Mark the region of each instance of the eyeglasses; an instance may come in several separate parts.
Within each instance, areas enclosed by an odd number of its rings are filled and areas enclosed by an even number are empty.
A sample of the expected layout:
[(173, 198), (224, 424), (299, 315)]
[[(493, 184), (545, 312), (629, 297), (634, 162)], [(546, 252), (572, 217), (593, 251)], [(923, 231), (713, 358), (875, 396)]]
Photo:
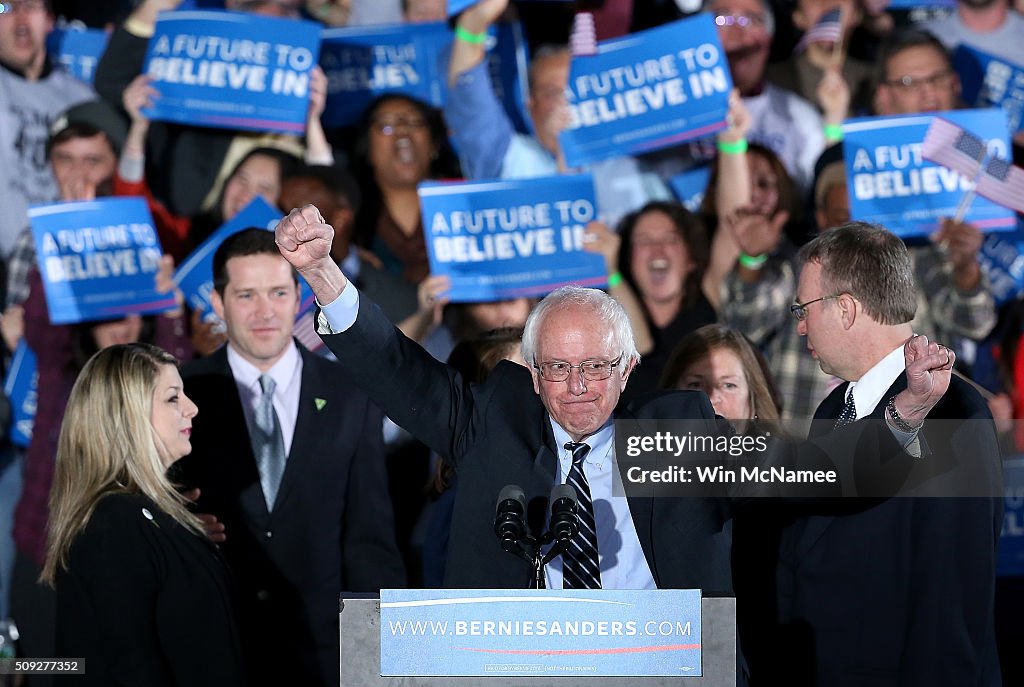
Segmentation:
[(417, 130), (427, 127), (427, 123), (425, 119), (421, 117), (399, 117), (391, 119), (377, 119), (373, 120), (372, 125), (375, 130), (382, 135), (390, 137), (402, 129), (406, 131)]
[(766, 19), (764, 15), (725, 14), (721, 14), (715, 16), (715, 24), (720, 27), (735, 26), (742, 29), (751, 28), (760, 28), (766, 26)]
[(539, 371), (542, 378), (550, 382), (562, 382), (568, 379), (573, 369), (578, 369), (586, 381), (600, 381), (610, 377), (613, 369), (620, 364), (622, 357), (621, 355), (613, 361), (596, 359), (581, 361), (577, 366), (564, 361), (549, 361), (533, 367)]
[(905, 76), (896, 79), (885, 81), (891, 87), (907, 91), (919, 91), (929, 86), (938, 89), (946, 89), (951, 86), (954, 74), (951, 70), (944, 70), (928, 76), (919, 77)]
[(796, 319), (798, 321), (804, 321), (807, 316), (807, 306), (817, 302), (838, 298), (840, 294), (834, 295), (826, 296), (811, 300), (801, 304), (796, 304), (790, 305), (790, 311)]
[(46, 5), (44, 0), (10, 0), (6, 2), (0, 2), (0, 14), (8, 14), (19, 10), (24, 11), (33, 11), (45, 9)]
[(670, 235), (658, 237), (634, 237), (631, 245), (635, 248), (649, 248), (665, 246), (670, 247), (678, 246), (684, 244), (684, 239), (677, 232)]

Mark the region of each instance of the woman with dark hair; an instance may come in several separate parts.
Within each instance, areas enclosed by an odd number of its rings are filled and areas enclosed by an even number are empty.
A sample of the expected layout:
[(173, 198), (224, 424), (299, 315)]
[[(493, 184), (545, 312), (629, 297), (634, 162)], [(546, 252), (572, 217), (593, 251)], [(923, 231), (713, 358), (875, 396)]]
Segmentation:
[(706, 233), (699, 219), (677, 202), (654, 201), (625, 217), (617, 230), (622, 242), (618, 257), (618, 268), (623, 280), (631, 287), (639, 300), (645, 322), (634, 322), (634, 330), (649, 329), (653, 345), (631, 376), (626, 395), (655, 390), (664, 367), (676, 343), (690, 332), (717, 319), (702, 284), (708, 254)]
[(460, 177), (458, 162), (450, 146), (440, 112), (421, 101), (402, 94), (391, 93), (378, 97), (368, 107), (360, 125), (354, 153), (354, 171), (362, 186), (363, 204), (356, 223), (356, 242), (376, 253), (389, 271), (400, 273), (410, 283), (418, 284), (428, 275), (429, 271), (417, 186), (420, 182), (431, 179)]
[(171, 465), (191, 451), (190, 434), (197, 407), (185, 394), (175, 358), (158, 347), (131, 342), (102, 348), (85, 364), (71, 391), (60, 433), (50, 507), (48, 546), (42, 580), (56, 589), (57, 638), (55, 655), (81, 657), (88, 662), (84, 685), (215, 686), (244, 685), (240, 646), (233, 619), (225, 566), (215, 547), (206, 538), (202, 521), (193, 514), (166, 474)]

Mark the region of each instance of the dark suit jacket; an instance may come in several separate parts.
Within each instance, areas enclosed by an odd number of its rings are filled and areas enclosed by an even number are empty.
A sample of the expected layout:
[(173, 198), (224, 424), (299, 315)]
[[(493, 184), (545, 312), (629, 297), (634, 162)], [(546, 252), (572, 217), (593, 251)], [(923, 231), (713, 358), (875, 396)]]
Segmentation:
[[(782, 532), (778, 572), (778, 662), (770, 678), (796, 685), (813, 684), (831, 687), (847, 685), (1000, 685), (994, 636), (993, 607), (996, 548), (1002, 521), (1002, 498), (900, 497), (874, 500), (837, 499), (829, 511), (816, 506), (814, 514), (800, 514)], [(900, 494), (943, 493), (967, 479), (988, 485), (991, 494), (1001, 494), (1001, 470), (996, 433), (984, 400), (969, 385), (954, 376), (949, 391), (929, 415), (921, 434), (924, 454), (918, 467), (942, 473), (926, 481), (910, 479), (910, 486)], [(847, 385), (840, 386), (822, 403), (815, 418), (834, 419), (840, 414)], [(871, 417), (883, 422), (884, 402), (907, 386), (903, 376), (887, 392)]]
[[(500, 490), (510, 483), (524, 488), (531, 512), (547, 513), (546, 501), (557, 476), (557, 452), (548, 415), (532, 386), (531, 375), (518, 364), (500, 363), (482, 386), (467, 386), (454, 370), (434, 359), (392, 327), (369, 298), (362, 295), (358, 320), (347, 332), (323, 337), (326, 343), (347, 368), (354, 382), (368, 393), (391, 418), (456, 466), (459, 481), (454, 512), (445, 584), (451, 587), (486, 588), (527, 588), (530, 578), (530, 565), (503, 551), (493, 531), (495, 503)], [(629, 505), (639, 540), (659, 588), (703, 588), (708, 595), (731, 594), (729, 516), (729, 501), (719, 499), (630, 498)], [(675, 392), (646, 400), (624, 416), (704, 418), (711, 433), (718, 430), (708, 398), (698, 392)]]
[[(183, 461), (180, 482), (201, 488), (200, 510), (215, 514), (225, 524), (227, 540), (222, 546), (239, 588), (238, 615), (247, 659), (260, 667), (252, 676), (262, 684), (338, 684), (338, 601), (341, 591), (375, 592), (381, 588), (404, 587), (404, 572), (395, 542), (392, 510), (386, 488), (380, 412), (349, 383), (342, 368), (299, 347), (303, 362), (299, 409), (293, 440), (273, 513), (267, 512), (243, 411), (224, 347), (209, 358), (188, 364), (182, 369), (186, 392), (201, 409), (193, 424), (193, 453)], [(286, 681), (274, 683), (276, 668)]]
[(210, 543), (179, 525), (148, 498), (139, 494), (113, 494), (101, 499), (84, 530), (75, 538), (68, 555), (68, 570), (57, 573), (57, 656), (86, 658), (86, 675), (72, 679), (73, 684), (226, 687), (245, 685), (239, 639), (233, 618), (224, 562)]

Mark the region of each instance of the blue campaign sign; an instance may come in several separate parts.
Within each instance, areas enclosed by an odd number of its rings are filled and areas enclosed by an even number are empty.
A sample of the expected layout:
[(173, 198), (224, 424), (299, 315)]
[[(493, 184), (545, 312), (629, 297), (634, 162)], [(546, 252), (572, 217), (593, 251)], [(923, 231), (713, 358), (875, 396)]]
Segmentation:
[(1024, 291), (1024, 220), (1018, 224), (1015, 231), (996, 233), (986, 235), (978, 258), (981, 266), (989, 281), (991, 290), (998, 306), (1015, 298)]
[(109, 33), (100, 29), (83, 29), (69, 26), (52, 31), (47, 38), (47, 51), (71, 74), (86, 83), (92, 84), (96, 67), (109, 41)]
[(698, 212), (703, 201), (710, 178), (711, 172), (711, 165), (702, 165), (678, 174), (669, 179), (669, 185), (674, 195), (687, 210), (694, 213)]
[(153, 119), (201, 126), (301, 134), (304, 130), (308, 106), (310, 70), (316, 65), (319, 54), (320, 25), (314, 22), (275, 18), (246, 13), (215, 11), (177, 11), (160, 14), (148, 48), (144, 72), (151, 76), (161, 96), (146, 114)]
[(322, 32), (321, 65), (328, 79), (328, 98), (323, 120), (326, 127), (339, 127), (356, 123), (372, 98), (384, 93), (401, 92), (436, 106), (442, 105), (444, 77), (437, 57), (451, 40), (451, 33), (445, 23), (430, 23), (371, 26), (331, 29)]
[(408, 590), (380, 590), (381, 674), (385, 676), (538, 676), (549, 677), (652, 676), (701, 677), (701, 595), (699, 590)]
[(546, 294), (563, 285), (602, 286), (608, 283), (603, 256), (583, 251), (584, 226), (596, 217), (593, 181), (591, 175), (571, 175), (536, 179), (461, 183), (423, 183), (418, 187), (431, 274), (448, 275), (452, 281), (449, 296), (453, 302), (491, 301)]
[(920, 8), (938, 8), (955, 9), (957, 3), (956, 0), (889, 0), (887, 7), (884, 9), (893, 10), (910, 10)]
[[(936, 230), (942, 217), (954, 217), (965, 194), (973, 188), (973, 180), (963, 178), (958, 173), (923, 159), (922, 144), (934, 115), (923, 114), (892, 117), (868, 117), (848, 120), (843, 126), (843, 147), (852, 219), (880, 223), (901, 237), (925, 236)], [(1005, 113), (998, 109), (943, 111), (941, 117), (985, 140), (990, 153), (1005, 159), (1009, 157), (1010, 146)], [(985, 232), (1013, 230), (1017, 225), (1013, 211), (977, 195), (964, 218)]]
[(1002, 576), (1024, 576), (1024, 456), (1017, 455), (1003, 460), (1005, 498), (1004, 503), (1004, 518), (998, 550), (997, 575)]
[(262, 197), (257, 196), (231, 220), (221, 226), (184, 260), (175, 273), (174, 280), (183, 293), (186, 303), (192, 310), (202, 313), (212, 313), (210, 298), (213, 288), (213, 256), (220, 244), (229, 236), (249, 227), (273, 229), (282, 217), (282, 213), (268, 204)]
[(163, 312), (176, 307), (173, 294), (156, 293), (155, 278), (162, 254), (158, 236), (145, 200), (136, 196), (31, 206), (29, 217), (47, 302), (51, 324), (65, 324), (120, 317), (129, 314)]
[[(531, 124), (526, 112), (528, 63), (527, 46), (520, 22), (500, 23), (488, 30), (493, 39), (487, 43), (488, 66), (494, 90), (516, 130), (525, 133), (531, 133)], [(442, 80), (443, 85), (447, 86), (447, 80)]]
[(38, 387), (37, 358), (22, 338), (14, 352), (4, 382), (4, 392), (12, 406), (12, 418), (9, 436), (12, 443), (17, 446), (26, 448), (31, 441), (37, 405)]
[(953, 54), (954, 66), (960, 78), (962, 99), (970, 106), (979, 108), (992, 107), (1000, 107), (1006, 112), (1010, 131), (1015, 132), (1024, 129), (1024, 66), (1010, 62), (964, 45), (960, 45)]
[(725, 54), (710, 14), (703, 14), (598, 44), (598, 55), (572, 59), (567, 90), (570, 123), (559, 137), (567, 165), (575, 167), (620, 155), (629, 155), (665, 147), (710, 134), (724, 128), (732, 83)]

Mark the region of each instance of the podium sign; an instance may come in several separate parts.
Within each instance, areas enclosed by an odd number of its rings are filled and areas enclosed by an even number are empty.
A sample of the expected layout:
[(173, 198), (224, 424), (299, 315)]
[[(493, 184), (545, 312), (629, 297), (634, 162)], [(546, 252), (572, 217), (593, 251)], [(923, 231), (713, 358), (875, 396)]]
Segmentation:
[(615, 676), (702, 676), (700, 590), (381, 590), (380, 613), (381, 676), (544, 676), (608, 677)]

